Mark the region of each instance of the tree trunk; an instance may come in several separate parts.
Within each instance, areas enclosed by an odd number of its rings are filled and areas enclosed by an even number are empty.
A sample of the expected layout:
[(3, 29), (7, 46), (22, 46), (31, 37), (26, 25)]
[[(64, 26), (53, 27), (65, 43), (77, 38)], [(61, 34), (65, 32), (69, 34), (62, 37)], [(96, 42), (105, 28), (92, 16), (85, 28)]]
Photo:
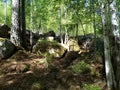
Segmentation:
[(33, 39), (32, 28), (33, 30), (33, 14), (32, 10), (34, 10), (32, 8), (33, 4), (33, 0), (31, 0), (30, 3), (30, 9), (31, 7), (30, 12), (30, 31), (31, 29), (30, 36), (30, 49), (32, 52)]
[(110, 19), (109, 21), (108, 8), (106, 4), (104, 3), (107, 3), (103, 0), (101, 4), (101, 14), (103, 29), (104, 43), (104, 48), (105, 62), (105, 69), (107, 82), (108, 90), (114, 90), (115, 85), (115, 81), (113, 80), (115, 80), (114, 75), (114, 73), (111, 60), (111, 54), (110, 49), (111, 51), (110, 45), (110, 41), (109, 34), (110, 36), (109, 30), (110, 30), (109, 26), (110, 24), (109, 23)]
[(81, 19), (79, 15), (79, 19), (81, 26), (83, 33), (84, 37), (86, 35), (84, 27)]
[(4, 22), (6, 25), (6, 21), (7, 9), (7, 0), (5, 0), (4, 3)]
[(59, 13), (60, 17), (59, 20), (60, 18), (59, 22), (59, 26), (60, 36), (60, 42), (63, 43), (62, 32), (62, 27), (61, 23), (62, 19), (62, 6), (60, 5)]
[(37, 13), (36, 0), (33, 0), (33, 4), (34, 8), (33, 10), (34, 14), (33, 19), (33, 26), (34, 24), (33, 28), (34, 27), (33, 29), (34, 31), (37, 30), (37, 18), (36, 20)]
[(25, 13), (25, 0), (21, 0), (21, 7), (22, 5), (21, 10), (22, 8), (21, 13), (22, 13), (21, 17), (22, 15), (21, 22), (21, 28), (22, 40), (22, 45), (25, 49), (26, 47), (26, 26)]
[(78, 19), (79, 17), (79, 13), (78, 15), (79, 10), (78, 5), (79, 7), (79, 0), (77, 0), (76, 13), (77, 18), (76, 25), (76, 40), (78, 40), (78, 31), (79, 27), (78, 29), (79, 23)]
[(109, 2), (108, 0), (109, 7), (110, 17), (111, 23), (110, 27), (111, 25), (111, 37), (112, 35), (111, 40), (111, 57), (115, 57), (113, 58), (112, 58), (114, 69), (116, 83), (116, 87), (115, 90), (120, 90), (120, 71), (119, 73), (120, 69), (120, 44), (118, 43), (119, 35), (119, 31), (118, 26), (119, 28), (119, 22), (117, 14), (116, 4), (116, 0), (110, 0)]
[(96, 40), (97, 37), (96, 32), (96, 18), (95, 9), (95, 5), (96, 3), (92, 0), (91, 2), (93, 6), (92, 5), (93, 9), (92, 7), (93, 20), (93, 24), (94, 34), (95, 46), (95, 52), (97, 50), (97, 46), (96, 43), (97, 45)]
[[(65, 35), (64, 44), (67, 44), (68, 40), (68, 35), (67, 24), (65, 26)], [(67, 20), (67, 10), (65, 13), (65, 20)]]
[(12, 23), (11, 30), (11, 34), (10, 38), (11, 42), (17, 46), (21, 46), (21, 42), (20, 31), (20, 26), (19, 28), (20, 24), (20, 19), (19, 21), (20, 17), (19, 19), (20, 10), (19, 12), (20, 5), (19, 4), (19, 0), (12, 0)]

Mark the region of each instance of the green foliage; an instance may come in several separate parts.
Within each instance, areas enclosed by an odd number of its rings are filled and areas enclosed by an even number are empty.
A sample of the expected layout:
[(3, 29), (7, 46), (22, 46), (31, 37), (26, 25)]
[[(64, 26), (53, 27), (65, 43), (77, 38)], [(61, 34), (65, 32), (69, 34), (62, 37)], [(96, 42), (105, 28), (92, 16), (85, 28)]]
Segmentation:
[[(65, 33), (65, 26), (71, 35), (75, 35), (76, 27), (74, 26), (77, 22), (79, 26), (78, 34), (83, 34), (83, 27), (85, 31), (85, 33), (94, 33), (93, 27), (94, 27), (93, 23), (94, 21), (92, 20), (96, 20), (95, 21), (96, 30), (97, 34), (101, 34), (102, 32), (102, 27), (100, 15), (99, 5), (98, 1), (92, 2), (94, 1), (89, 1), (87, 6), (85, 6), (86, 4), (86, 0), (51, 0), (32, 0), (33, 6), (30, 6), (30, 2), (31, 0), (26, 0), (26, 5), (25, 9), (26, 17), (26, 23), (27, 29), (30, 29), (30, 19), (32, 18), (32, 30), (38, 30), (42, 32), (45, 32), (51, 29), (55, 31), (55, 32), (59, 34), (58, 32), (60, 24), (60, 15), (59, 10), (61, 5), (62, 6), (61, 10), (62, 16), (61, 15), (62, 19), (61, 22), (62, 32)], [(11, 0), (7, 0), (9, 1), (9, 3), (7, 7), (7, 23), (10, 27), (11, 23)], [(0, 1), (0, 23), (4, 23), (4, 5), (3, 1)], [(120, 9), (119, 2), (118, 0), (117, 3), (118, 10)], [(32, 12), (33, 14), (33, 16), (31, 17), (30, 13)], [(66, 13), (66, 17), (65, 15)]]
[[(7, 5), (7, 11), (6, 20), (6, 24), (10, 26), (11, 24), (11, 7), (9, 2)], [(4, 16), (5, 18), (4, 13), (4, 7), (5, 9), (4, 4), (3, 2), (0, 2), (0, 23), (4, 23)]]
[(84, 84), (83, 89), (84, 90), (101, 90), (99, 86), (92, 84)]
[(86, 61), (79, 61), (79, 62), (72, 65), (72, 71), (76, 73), (83, 73), (89, 70), (87, 63), (84, 62)]

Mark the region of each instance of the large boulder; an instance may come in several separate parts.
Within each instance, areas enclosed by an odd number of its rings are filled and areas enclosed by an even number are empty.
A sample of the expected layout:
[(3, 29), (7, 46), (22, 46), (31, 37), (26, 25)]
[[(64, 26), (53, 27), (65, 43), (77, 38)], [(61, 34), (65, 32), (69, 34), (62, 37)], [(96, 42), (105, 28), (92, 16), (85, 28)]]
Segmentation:
[(54, 41), (42, 40), (38, 40), (38, 43), (37, 44), (33, 46), (33, 52), (38, 53), (44, 54), (48, 53), (54, 57), (57, 58), (59, 58), (63, 56), (66, 50), (64, 47), (62, 47), (60, 43)]
[(10, 57), (14, 52), (15, 51), (15, 47), (8, 39), (4, 38), (0, 38), (0, 60), (3, 59)]
[(77, 40), (76, 40), (72, 38), (70, 38), (67, 43), (68, 48), (69, 46), (69, 51), (77, 51), (75, 52), (80, 51), (80, 48), (78, 43)]
[(10, 38), (10, 32), (9, 34), (10, 30), (10, 26), (9, 28), (8, 26), (4, 24), (5, 25), (1, 25), (0, 28), (0, 37), (5, 38)]

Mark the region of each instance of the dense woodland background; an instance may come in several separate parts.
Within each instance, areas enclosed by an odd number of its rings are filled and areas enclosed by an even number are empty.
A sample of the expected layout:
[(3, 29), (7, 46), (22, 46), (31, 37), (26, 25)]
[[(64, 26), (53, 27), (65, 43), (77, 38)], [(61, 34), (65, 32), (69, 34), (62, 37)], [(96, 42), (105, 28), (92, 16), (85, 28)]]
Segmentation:
[[(3, 90), (120, 90), (120, 45), (119, 26), (120, 18), (119, 20), (120, 12), (120, 0), (0, 0), (0, 69), (0, 88)], [(19, 81), (21, 77), (21, 82)]]

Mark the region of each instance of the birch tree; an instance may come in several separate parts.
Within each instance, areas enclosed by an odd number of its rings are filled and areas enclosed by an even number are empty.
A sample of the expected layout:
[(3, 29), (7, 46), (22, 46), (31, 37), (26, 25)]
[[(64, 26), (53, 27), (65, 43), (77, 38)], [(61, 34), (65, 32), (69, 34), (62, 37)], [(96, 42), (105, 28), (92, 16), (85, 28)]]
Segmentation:
[(107, 1), (103, 0), (98, 2), (102, 3), (101, 4), (101, 15), (103, 27), (104, 44), (104, 48), (105, 62), (105, 69), (107, 82), (108, 90), (120, 90), (120, 72), (119, 74), (120, 68), (120, 52), (119, 48), (120, 44), (118, 43), (119, 37), (119, 31), (118, 26), (119, 26), (117, 13), (116, 4), (116, 0), (111, 0)]
[(105, 70), (106, 74), (107, 84), (109, 90), (112, 89), (113, 89), (113, 84), (114, 86), (113, 81), (114, 83), (113, 78), (114, 77), (113, 74), (114, 76), (113, 71), (111, 59), (110, 49), (110, 45), (108, 44), (110, 44), (109, 37), (109, 33), (110, 35), (109, 30), (111, 28), (108, 28), (108, 23), (109, 25), (108, 20), (109, 20), (108, 16), (109, 18), (108, 13), (108, 9), (105, 1), (103, 0), (101, 2), (101, 15), (103, 27), (103, 31), (104, 41), (104, 48), (105, 62)]
[(115, 90), (120, 90), (120, 71), (119, 73), (120, 69), (120, 44), (119, 41), (120, 41), (119, 37), (120, 39), (119, 34), (119, 22), (118, 18), (117, 13), (118, 12), (116, 6), (116, 0), (110, 0), (108, 1), (109, 9), (110, 16), (111, 26), (110, 24), (111, 28), (110, 26), (111, 30), (110, 32), (111, 38), (110, 36), (111, 44), (111, 55), (114, 68), (115, 79), (116, 81), (115, 80), (116, 83)]

